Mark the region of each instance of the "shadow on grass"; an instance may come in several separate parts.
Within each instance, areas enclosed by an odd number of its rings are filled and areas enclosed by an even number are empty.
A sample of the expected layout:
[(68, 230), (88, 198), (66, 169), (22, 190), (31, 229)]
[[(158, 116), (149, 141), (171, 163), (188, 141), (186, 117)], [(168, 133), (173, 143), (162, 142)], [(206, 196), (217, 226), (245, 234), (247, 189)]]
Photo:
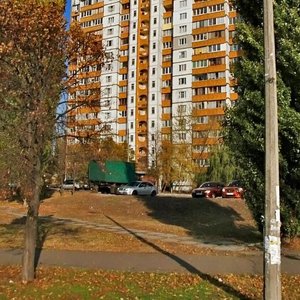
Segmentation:
[(105, 215), (106, 219), (107, 218), (115, 224), (129, 233), (137, 239), (143, 243), (146, 244), (151, 247), (155, 250), (167, 256), (172, 259), (191, 273), (197, 275), (203, 279), (203, 280), (207, 281), (231, 295), (239, 298), (240, 299), (246, 300), (250, 300), (252, 299), (242, 294), (241, 293), (230, 286), (218, 281), (218, 280), (208, 274), (204, 273), (200, 271), (192, 265), (179, 257), (161, 248), (155, 244), (140, 236), (134, 232), (127, 228), (122, 225), (109, 216)]
[[(158, 196), (156, 197), (139, 197), (139, 200), (143, 202), (146, 207), (150, 210), (148, 215), (166, 224), (175, 225), (187, 229), (191, 236), (206, 242), (218, 244), (222, 241), (226, 241), (236, 243), (259, 243), (263, 240), (261, 234), (255, 226), (248, 225), (247, 223), (243, 224), (244, 219), (237, 211), (228, 205), (222, 206), (217, 203), (218, 199), (212, 200), (204, 198), (176, 197), (166, 197)], [(224, 201), (222, 198), (220, 201)]]
[[(65, 225), (72, 224), (68, 219), (62, 220), (64, 221), (59, 220), (51, 215), (47, 216), (39, 217), (38, 220), (38, 229), (36, 245), (34, 263), (35, 271), (38, 265), (41, 253), (43, 249), (44, 244), (50, 234), (70, 235), (74, 235), (78, 234), (79, 230), (78, 228), (74, 229), (75, 228), (65, 228)], [(26, 220), (26, 216), (22, 216), (24, 217), (17, 218), (12, 221), (11, 224), (4, 226), (9, 230), (11, 226), (20, 225), (25, 226)]]

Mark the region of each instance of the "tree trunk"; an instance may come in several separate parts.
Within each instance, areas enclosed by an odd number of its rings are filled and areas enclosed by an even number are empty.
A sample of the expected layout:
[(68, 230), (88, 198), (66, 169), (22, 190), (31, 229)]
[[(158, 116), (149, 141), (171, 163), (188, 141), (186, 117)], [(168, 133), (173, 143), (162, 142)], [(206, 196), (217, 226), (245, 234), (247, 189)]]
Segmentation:
[(31, 198), (28, 203), (28, 208), (24, 235), (24, 248), (22, 262), (22, 282), (27, 283), (34, 280), (35, 276), (35, 266), (36, 248), (36, 244), (38, 236), (38, 218), (39, 210), (40, 190), (41, 166), (40, 161), (41, 160), (37, 159), (37, 163), (34, 167), (33, 174), (33, 178), (31, 186)]

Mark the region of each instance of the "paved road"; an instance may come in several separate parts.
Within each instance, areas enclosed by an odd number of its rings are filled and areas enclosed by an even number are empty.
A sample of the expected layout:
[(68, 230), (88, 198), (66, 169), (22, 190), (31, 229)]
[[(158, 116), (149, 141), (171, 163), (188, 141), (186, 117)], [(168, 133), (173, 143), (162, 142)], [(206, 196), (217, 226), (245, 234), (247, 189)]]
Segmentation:
[[(188, 255), (174, 255), (162, 250), (154, 253), (121, 253), (99, 252), (71, 251), (57, 250), (43, 250), (40, 254), (39, 261), (39, 265), (47, 265), (69, 267), (76, 267), (94, 269), (147, 272), (187, 272), (197, 274), (227, 274), (231, 273), (238, 274), (263, 274), (263, 257), (261, 253), (255, 255), (233, 256), (210, 256)], [(282, 273), (295, 274), (300, 274), (300, 257), (291, 255), (289, 256), (283, 256), (281, 265), (282, 269)], [(0, 265), (21, 264), (22, 251), (17, 249), (12, 250), (0, 250)]]

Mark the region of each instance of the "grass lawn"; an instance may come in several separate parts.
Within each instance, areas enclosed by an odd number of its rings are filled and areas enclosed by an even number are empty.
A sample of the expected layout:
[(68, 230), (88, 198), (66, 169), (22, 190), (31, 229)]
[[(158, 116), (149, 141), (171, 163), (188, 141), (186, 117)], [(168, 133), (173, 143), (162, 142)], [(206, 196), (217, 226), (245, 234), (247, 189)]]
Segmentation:
[[(83, 270), (70, 268), (70, 269), (42, 267), (37, 270), (37, 279), (32, 283), (25, 285), (20, 282), (20, 267), (0, 267), (0, 299), (24, 299), (28, 300), (47, 299), (119, 299), (155, 299), (164, 300), (173, 299), (211, 299), (215, 300), (220, 299), (262, 299), (262, 278), (258, 276), (237, 276), (231, 275), (202, 278), (196, 275), (187, 275), (171, 273), (166, 274), (156, 273), (131, 273)], [(299, 299), (300, 292), (299, 277), (293, 276), (283, 276), (282, 279), (283, 290), (282, 295), (284, 299), (294, 300)]]

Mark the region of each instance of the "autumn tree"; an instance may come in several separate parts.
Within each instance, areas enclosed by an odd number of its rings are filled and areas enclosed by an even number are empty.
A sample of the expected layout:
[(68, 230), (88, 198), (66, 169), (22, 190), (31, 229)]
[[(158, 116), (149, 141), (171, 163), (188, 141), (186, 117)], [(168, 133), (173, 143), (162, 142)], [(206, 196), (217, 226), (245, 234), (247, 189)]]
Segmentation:
[(87, 143), (78, 142), (78, 143), (72, 145), (68, 145), (66, 155), (67, 159), (65, 167), (65, 175), (70, 178), (73, 178), (77, 180), (83, 180), (87, 179), (88, 164), (91, 160), (95, 160), (99, 162), (103, 163), (107, 160), (116, 160), (129, 161), (131, 160), (127, 143), (119, 143), (114, 142), (112, 138), (108, 136), (108, 138), (101, 140), (97, 139), (91, 140)]
[[(1, 127), (9, 134), (14, 136), (13, 140), (16, 144), (16, 148), (20, 149), (19, 156), (22, 163), (18, 166), (22, 172), (20, 179), (28, 207), (25, 228), (22, 280), (28, 282), (34, 280), (34, 272), (36, 244), (38, 231), (38, 217), (42, 184), (42, 177), (51, 151), (56, 119), (56, 109), (60, 99), (61, 92), (67, 80), (66, 75), (66, 62), (78, 55), (82, 61), (89, 60), (97, 53), (97, 59), (101, 60), (103, 53), (101, 43), (91, 35), (87, 38), (80, 30), (78, 26), (72, 28), (67, 33), (64, 15), (65, 2), (61, 0), (2, 0), (0, 4), (0, 106), (1, 110), (0, 119)], [(4, 122), (6, 117), (10, 122)]]

